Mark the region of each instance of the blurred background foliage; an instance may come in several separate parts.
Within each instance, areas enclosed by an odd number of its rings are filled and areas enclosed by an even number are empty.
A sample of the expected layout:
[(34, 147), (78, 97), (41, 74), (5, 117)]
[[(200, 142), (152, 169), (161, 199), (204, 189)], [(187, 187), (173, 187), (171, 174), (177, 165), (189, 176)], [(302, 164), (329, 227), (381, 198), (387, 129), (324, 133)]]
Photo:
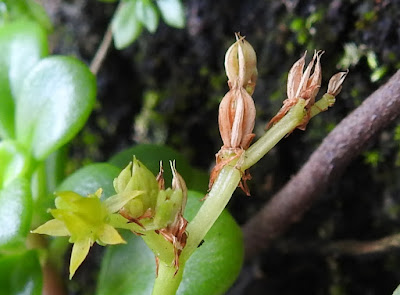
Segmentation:
[[(285, 139), (251, 170), (254, 179), (250, 182), (251, 198), (238, 191), (229, 204), (229, 210), (240, 223), (244, 223), (296, 172), (334, 126), (400, 68), (400, 2), (386, 0), (346, 1), (283, 0), (279, 1), (184, 0), (186, 26), (178, 31), (161, 22), (154, 33), (145, 32), (130, 46), (123, 50), (111, 49), (98, 75), (98, 103), (89, 123), (74, 142), (71, 151), (73, 159), (69, 164), (70, 172), (85, 163), (108, 160), (115, 153), (136, 143), (158, 143), (165, 144), (179, 151), (197, 168), (209, 170), (221, 145), (217, 122), (218, 104), (228, 89), (223, 64), (225, 51), (234, 40), (234, 32), (241, 32), (257, 51), (259, 76), (254, 97), (257, 108), (256, 134), (260, 136), (270, 118), (277, 112), (286, 96), (286, 82), (288, 70), (305, 51), (325, 50), (322, 60), (323, 79), (321, 93), (325, 91), (329, 78), (339, 70), (351, 70), (334, 108), (313, 119), (304, 132), (298, 130)], [(346, 256), (321, 253), (318, 246), (342, 239), (371, 240), (398, 232), (400, 225), (400, 119), (375, 139), (345, 172), (339, 181), (333, 184), (301, 221), (254, 262), (249, 263), (247, 274), (241, 277), (237, 286), (232, 289), (231, 294), (390, 294), (400, 282), (400, 253), (398, 249), (379, 254), (359, 256)], [(88, 63), (93, 57), (116, 7), (116, 3), (104, 3), (93, 0), (41, 0), (54, 25), (51, 43), (51, 52), (76, 55)]]

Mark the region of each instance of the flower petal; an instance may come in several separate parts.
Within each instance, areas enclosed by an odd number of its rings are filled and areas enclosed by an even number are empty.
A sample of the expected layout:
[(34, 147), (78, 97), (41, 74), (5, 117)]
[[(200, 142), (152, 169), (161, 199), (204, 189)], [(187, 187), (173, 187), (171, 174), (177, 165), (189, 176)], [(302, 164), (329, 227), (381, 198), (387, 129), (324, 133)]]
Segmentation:
[(71, 256), (69, 272), (70, 270), (70, 279), (72, 278), (74, 274), (78, 267), (79, 267), (86, 257), (92, 244), (91, 239), (87, 238), (88, 239), (84, 239), (76, 241), (73, 246)]
[(117, 244), (126, 243), (122, 238), (118, 232), (115, 228), (107, 224), (105, 224), (104, 227), (104, 229), (100, 236), (98, 238), (102, 244)]
[(129, 201), (138, 196), (145, 193), (144, 191), (130, 191), (126, 193), (120, 193), (112, 196), (108, 198), (103, 202), (105, 206), (106, 206), (109, 213), (113, 213), (116, 212), (126, 205)]
[(70, 234), (68, 230), (63, 222), (57, 219), (53, 219), (48, 221), (44, 224), (40, 226), (36, 229), (32, 231), (32, 233), (43, 234), (45, 234), (53, 236), (69, 236)]

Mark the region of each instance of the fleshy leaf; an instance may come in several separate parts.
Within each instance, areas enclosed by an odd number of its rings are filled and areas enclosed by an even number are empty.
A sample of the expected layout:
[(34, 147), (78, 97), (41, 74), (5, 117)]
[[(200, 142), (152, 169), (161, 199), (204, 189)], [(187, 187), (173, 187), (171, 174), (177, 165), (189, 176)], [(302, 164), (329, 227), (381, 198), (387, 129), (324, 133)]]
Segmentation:
[(136, 14), (138, 18), (141, 22), (146, 28), (149, 32), (154, 33), (156, 30), (158, 26), (159, 17), (156, 9), (152, 1), (148, 0), (137, 0), (136, 3)]
[(0, 287), (1, 285), (0, 293), (10, 295), (21, 295), (25, 294), (34, 295), (42, 295), (42, 273), (37, 253), (36, 251), (31, 250), (19, 254), (11, 255), (7, 255), (0, 258)]
[(62, 56), (53, 56), (42, 60), (32, 69), (24, 81), (16, 108), (16, 122), (17, 140), (26, 146), (32, 148), (33, 155), (36, 159), (41, 160), (73, 138), (85, 123), (94, 105), (96, 92), (96, 84), (94, 76), (84, 64), (75, 58)]
[(26, 236), (29, 230), (32, 216), (32, 202), (30, 192), (30, 187), (28, 181), (22, 178), (17, 178), (2, 190), (0, 192), (0, 247), (13, 247), (17, 245), (23, 245)]
[(48, 53), (47, 37), (44, 30), (37, 23), (26, 21), (19, 21), (0, 27), (0, 68), (2, 69), (0, 72), (0, 137), (5, 138), (14, 138), (14, 125), (15, 101), (21, 91), (22, 82), (34, 65), (38, 63), (40, 59)]
[(138, 38), (142, 30), (142, 25), (137, 16), (136, 15), (136, 0), (129, 0), (122, 3), (116, 13), (115, 13), (111, 23), (113, 36), (114, 40), (114, 44), (117, 49), (122, 49), (127, 47), (134, 41)]
[(92, 243), (90, 239), (85, 239), (77, 241), (76, 241), (73, 246), (71, 255), (70, 264), (70, 269), (69, 267), (70, 274), (69, 278), (71, 279), (75, 273), (78, 267), (79, 267), (86, 257), (89, 251), (90, 247)]
[(0, 189), (6, 186), (13, 180), (18, 177), (23, 177), (29, 168), (30, 162), (30, 158), (28, 154), (23, 147), (20, 146), (16, 141), (7, 140), (0, 142), (0, 163), (1, 161), (0, 170)]
[[(224, 211), (206, 236), (204, 242), (186, 263), (183, 279), (177, 293), (179, 295), (209, 295), (224, 294), (234, 281), (240, 270), (243, 258), (243, 241), (240, 229), (228, 212)], [(151, 293), (155, 277), (155, 267), (154, 256), (141, 238), (127, 232), (122, 237), (127, 241), (127, 245), (119, 245), (108, 248), (102, 262), (96, 295), (102, 295), (114, 293), (121, 295), (147, 295)], [(194, 192), (190, 192), (185, 217), (191, 220), (201, 205), (200, 199), (204, 195)]]
[(163, 20), (169, 25), (176, 28), (183, 28), (185, 25), (184, 8), (182, 3), (181, 0), (157, 0), (157, 4), (160, 10)]

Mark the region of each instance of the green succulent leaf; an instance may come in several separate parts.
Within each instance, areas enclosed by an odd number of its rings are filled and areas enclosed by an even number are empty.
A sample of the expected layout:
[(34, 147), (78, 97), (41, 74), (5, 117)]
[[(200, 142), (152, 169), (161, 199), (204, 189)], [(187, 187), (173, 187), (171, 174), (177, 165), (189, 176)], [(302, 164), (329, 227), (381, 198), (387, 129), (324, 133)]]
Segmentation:
[(0, 170), (0, 190), (4, 187), (8, 185), (11, 181), (18, 177), (23, 177), (28, 170), (30, 163), (30, 159), (29, 155), (21, 145), (14, 141), (8, 140), (0, 142), (0, 163), (1, 161)]
[(34, 21), (41, 25), (44, 28), (49, 31), (53, 28), (50, 20), (44, 8), (38, 3), (34, 0), (2, 0), (6, 7), (7, 21), (12, 21), (24, 19)]
[(154, 175), (158, 175), (160, 162), (161, 160), (165, 168), (164, 173), (165, 183), (167, 187), (170, 186), (172, 179), (172, 175), (171, 170), (167, 168), (169, 165), (169, 161), (174, 160), (176, 161), (176, 165), (177, 171), (181, 174), (190, 190), (206, 191), (208, 187), (208, 175), (205, 173), (196, 169), (192, 169), (188, 162), (180, 153), (169, 147), (161, 145), (151, 144), (141, 144), (124, 150), (112, 157), (108, 162), (122, 169), (132, 160), (132, 156), (136, 156)]
[(32, 201), (31, 199), (29, 182), (22, 178), (17, 178), (4, 188), (0, 192), (0, 248), (9, 248), (23, 245), (25, 237), (28, 233), (32, 217)]
[(114, 44), (117, 49), (122, 49), (127, 47), (136, 40), (139, 36), (142, 30), (142, 24), (136, 14), (136, 0), (130, 0), (121, 3), (112, 20), (111, 26), (114, 40)]
[(14, 123), (15, 101), (19, 95), (23, 81), (31, 69), (38, 63), (40, 59), (48, 53), (47, 37), (45, 31), (36, 23), (28, 21), (20, 21), (8, 24), (4, 26), (0, 27), (0, 84), (0, 137), (5, 138), (14, 138)]
[(171, 26), (177, 28), (183, 28), (185, 25), (185, 19), (184, 8), (182, 3), (181, 0), (157, 0), (157, 4), (159, 8), (162, 17), (165, 22), (166, 23)]
[(149, 32), (154, 33), (158, 27), (159, 17), (157, 10), (155, 6), (152, 1), (148, 0), (137, 0), (136, 5), (136, 14), (138, 18), (141, 22), (146, 28)]
[[(225, 210), (206, 236), (204, 242), (186, 263), (182, 282), (178, 290), (177, 295), (209, 295), (224, 294), (234, 281), (239, 273), (243, 259), (243, 244), (241, 230), (229, 213)], [(123, 236), (128, 244), (115, 246), (108, 248), (102, 262), (97, 289), (97, 295), (116, 293), (123, 295), (133, 294), (138, 295), (147, 295), (151, 293), (155, 278), (155, 267), (154, 256), (141, 238), (126, 232)], [(190, 191), (185, 217), (191, 220), (201, 205), (200, 199), (204, 195)], [(124, 263), (129, 260), (129, 264)]]
[(81, 195), (85, 196), (89, 194), (94, 193), (97, 189), (102, 188), (103, 190), (102, 199), (114, 195), (115, 191), (113, 185), (113, 180), (120, 174), (120, 169), (112, 165), (105, 163), (97, 163), (88, 165), (78, 170), (65, 179), (62, 183), (57, 189), (57, 191), (73, 191)]
[(31, 250), (20, 254), (4, 256), (0, 258), (0, 278), (1, 294), (14, 295), (23, 295), (27, 294), (32, 295), (38, 295), (42, 294), (42, 274), (38, 256), (36, 251)]
[(41, 60), (32, 70), (24, 81), (17, 105), (16, 112), (16, 122), (17, 140), (26, 146), (31, 147), (33, 155), (36, 159), (41, 160), (45, 159), (49, 154), (62, 146), (75, 136), (85, 123), (94, 105), (96, 92), (96, 85), (95, 78), (86, 65), (74, 58), (62, 56), (53, 56)]
[(51, 21), (45, 10), (40, 4), (33, 0), (26, 0), (26, 4), (28, 8), (29, 12), (32, 16), (33, 20), (34, 19), (48, 31), (51, 31), (53, 28)]

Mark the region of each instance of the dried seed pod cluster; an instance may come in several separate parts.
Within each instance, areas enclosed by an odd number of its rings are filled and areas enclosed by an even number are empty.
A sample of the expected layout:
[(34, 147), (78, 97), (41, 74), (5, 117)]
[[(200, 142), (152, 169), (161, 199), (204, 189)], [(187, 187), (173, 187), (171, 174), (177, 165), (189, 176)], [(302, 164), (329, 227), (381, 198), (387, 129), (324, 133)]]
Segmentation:
[[(257, 79), (256, 56), (254, 49), (238, 32), (236, 35), (236, 41), (227, 51), (225, 58), (225, 67), (228, 80), (229, 90), (220, 103), (218, 120), (220, 133), (223, 141), (223, 146), (216, 156), (216, 165), (211, 174), (209, 187), (211, 187), (222, 168), (232, 160), (240, 156), (249, 146), (254, 137), (253, 130), (255, 121), (256, 111), (254, 102), (251, 96), (253, 94)], [(245, 193), (249, 194), (247, 188)]]
[[(277, 114), (270, 121), (267, 126), (267, 129), (278, 122), (299, 101), (299, 99), (304, 99), (306, 102), (305, 110), (306, 114), (302, 122), (296, 127), (304, 131), (311, 117), (311, 109), (315, 103), (315, 99), (321, 86), (321, 77), (322, 79), (320, 59), (324, 51), (315, 51), (312, 59), (304, 72), (306, 53), (293, 65), (288, 74), (287, 91), (287, 99), (283, 101), (283, 105)], [(348, 72), (340, 72), (334, 75), (330, 80), (327, 93), (334, 97), (339, 94), (343, 82)], [(314, 70), (312, 74), (311, 73), (314, 67)]]

